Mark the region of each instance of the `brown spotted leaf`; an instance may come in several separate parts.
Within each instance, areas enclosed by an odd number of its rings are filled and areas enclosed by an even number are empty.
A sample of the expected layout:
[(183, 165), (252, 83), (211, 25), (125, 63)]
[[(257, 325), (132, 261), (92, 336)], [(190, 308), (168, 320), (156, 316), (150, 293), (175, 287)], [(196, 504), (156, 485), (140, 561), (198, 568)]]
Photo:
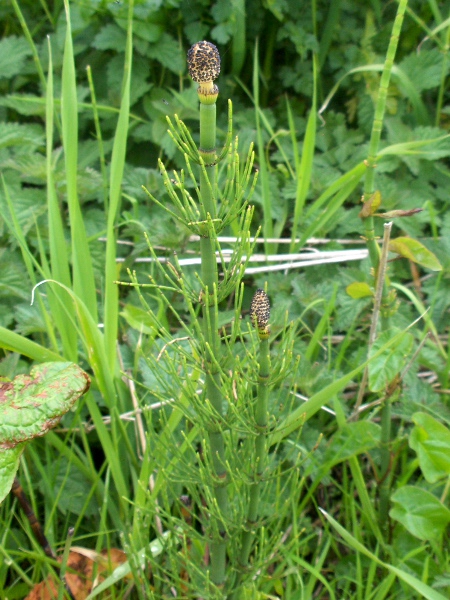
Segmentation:
[(58, 423), (62, 416), (70, 409), (77, 399), (89, 389), (90, 380), (87, 374), (74, 363), (62, 362), (40, 364), (31, 370), (30, 375), (20, 375), (10, 382), (0, 382), (0, 503), (10, 489), (17, 470), (20, 456), (25, 442), (42, 435)]

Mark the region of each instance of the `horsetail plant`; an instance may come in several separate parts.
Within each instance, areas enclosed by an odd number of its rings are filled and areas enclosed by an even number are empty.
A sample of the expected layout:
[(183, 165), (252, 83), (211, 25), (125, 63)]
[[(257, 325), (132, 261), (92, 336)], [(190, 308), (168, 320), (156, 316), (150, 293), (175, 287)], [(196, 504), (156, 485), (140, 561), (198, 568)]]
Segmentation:
[[(217, 312), (218, 269), (216, 260), (213, 221), (216, 215), (216, 205), (213, 190), (215, 186), (216, 136), (216, 102), (219, 91), (217, 86), (213, 83), (220, 73), (220, 56), (216, 46), (203, 40), (192, 46), (188, 53), (188, 64), (190, 75), (195, 82), (199, 83), (198, 96), (200, 103), (200, 143), (199, 156), (202, 167), (200, 177), (200, 201), (202, 217), (208, 224), (207, 234), (200, 238), (202, 286), (202, 303), (205, 347), (205, 375), (206, 395), (219, 418), (222, 417), (224, 400), (221, 390), (220, 375), (215, 357), (218, 357), (220, 340), (218, 333)], [(219, 588), (224, 585), (226, 565), (226, 521), (228, 514), (227, 485), (227, 473), (224, 438), (220, 427), (211, 423), (209, 438), (216, 480), (214, 491), (218, 509), (218, 518), (217, 529), (219, 534), (211, 542), (211, 579)]]
[(256, 328), (259, 340), (259, 369), (257, 394), (254, 413), (254, 421), (257, 432), (255, 440), (254, 463), (254, 480), (250, 483), (249, 496), (249, 502), (246, 523), (242, 535), (240, 553), (238, 558), (241, 569), (247, 568), (256, 526), (259, 514), (259, 502), (261, 490), (261, 483), (267, 460), (268, 407), (268, 401), (270, 370), (269, 338), (270, 330), (268, 324), (270, 316), (270, 302), (265, 290), (259, 289), (255, 292), (250, 309), (250, 316), (254, 327)]
[[(209, 545), (208, 569), (202, 587), (209, 598), (222, 598), (226, 595), (225, 586), (227, 575), (227, 546), (233, 521), (230, 514), (228, 491), (231, 477), (227, 449), (228, 431), (238, 412), (232, 404), (234, 382), (224, 367), (224, 361), (233, 360), (232, 345), (239, 336), (239, 318), (243, 294), (241, 283), (246, 263), (252, 252), (249, 229), (254, 209), (247, 204), (256, 183), (256, 172), (252, 177), (253, 151), (251, 146), (241, 166), (237, 138), (232, 143), (231, 122), (232, 110), (229, 102), (228, 131), (223, 149), (217, 153), (216, 144), (216, 102), (219, 91), (214, 81), (220, 73), (220, 58), (217, 48), (209, 42), (202, 41), (193, 45), (188, 53), (188, 66), (191, 77), (198, 85), (198, 96), (200, 103), (200, 141), (198, 149), (186, 125), (175, 116), (175, 124), (168, 119), (170, 135), (183, 154), (190, 180), (194, 182), (195, 199), (188, 189), (184, 171), (169, 174), (163, 164), (159, 163), (166, 189), (172, 204), (172, 208), (155, 198), (146, 190), (153, 201), (200, 238), (201, 272), (196, 274), (200, 289), (196, 289), (182, 271), (176, 257), (167, 271), (156, 259), (154, 264), (169, 285), (162, 285), (153, 279), (150, 287), (156, 288), (162, 300), (188, 334), (193, 351), (188, 355), (180, 348), (179, 358), (186, 366), (184, 373), (188, 372), (191, 364), (196, 382), (200, 371), (204, 379), (202, 392), (198, 393), (189, 380), (182, 381), (177, 373), (171, 371), (171, 380), (178, 382), (183, 390), (180, 406), (191, 423), (193, 409), (198, 419), (194, 425), (206, 433), (206, 439), (201, 437), (201, 460), (192, 442), (186, 446), (199, 463), (199, 470), (193, 472), (189, 461), (185, 458), (184, 482), (188, 480), (187, 473), (192, 475), (190, 483), (197, 482), (191, 489), (197, 507), (206, 504), (208, 508), (208, 522), (205, 526)], [(231, 294), (235, 294), (236, 311), (231, 334), (219, 331), (219, 304)], [(234, 223), (240, 233), (235, 249), (226, 264), (217, 236), (227, 226)], [(188, 327), (165, 294), (167, 290), (182, 296), (191, 318), (191, 323)], [(218, 164), (225, 158), (227, 162), (223, 184), (218, 186)], [(155, 368), (156, 378), (161, 374), (161, 362)], [(160, 337), (171, 336), (160, 327)], [(192, 163), (196, 164), (199, 172), (198, 179)], [(201, 308), (201, 320), (197, 313), (198, 303)], [(157, 258), (149, 242), (153, 259)], [(218, 258), (220, 262), (221, 276), (219, 280)]]

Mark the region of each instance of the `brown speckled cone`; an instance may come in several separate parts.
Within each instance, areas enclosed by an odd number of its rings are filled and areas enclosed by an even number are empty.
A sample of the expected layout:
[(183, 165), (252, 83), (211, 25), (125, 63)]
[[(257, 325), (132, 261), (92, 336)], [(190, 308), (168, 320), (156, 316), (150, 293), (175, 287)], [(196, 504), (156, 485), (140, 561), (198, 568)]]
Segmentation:
[(201, 41), (194, 44), (189, 50), (187, 55), (189, 72), (193, 80), (198, 83), (210, 82), (215, 80), (220, 75), (220, 55), (216, 45), (206, 41)]
[(251, 303), (250, 314), (253, 324), (260, 329), (264, 329), (267, 325), (270, 317), (270, 304), (269, 299), (265, 291), (259, 288), (255, 293)]

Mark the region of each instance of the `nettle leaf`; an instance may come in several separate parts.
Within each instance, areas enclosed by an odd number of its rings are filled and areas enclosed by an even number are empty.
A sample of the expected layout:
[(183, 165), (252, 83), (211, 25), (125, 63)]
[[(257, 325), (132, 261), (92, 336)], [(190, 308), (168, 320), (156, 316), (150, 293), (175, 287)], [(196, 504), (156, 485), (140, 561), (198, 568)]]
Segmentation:
[(212, 29), (211, 33), (211, 37), (219, 44), (223, 45), (227, 44), (231, 37), (233, 33), (234, 27), (232, 23), (221, 23)]
[(414, 128), (410, 137), (411, 140), (418, 141), (430, 141), (430, 143), (420, 148), (419, 156), (424, 159), (433, 161), (450, 155), (450, 138), (445, 131), (437, 127), (419, 126)]
[(33, 146), (43, 146), (44, 142), (44, 133), (42, 127), (39, 125), (25, 125), (17, 123), (10, 123), (0, 122), (0, 148), (11, 146), (20, 146), (29, 144)]
[(406, 58), (402, 60), (399, 66), (407, 75), (414, 87), (418, 92), (439, 86), (443, 77), (445, 78), (448, 71), (448, 64), (445, 74), (442, 70), (444, 56), (438, 49), (432, 49), (430, 50), (422, 50), (419, 52), (411, 52)]
[(415, 426), (411, 433), (409, 440), (409, 445), (417, 454), (422, 472), (426, 480), (430, 483), (434, 483), (440, 479), (447, 478), (450, 474), (450, 430), (436, 419), (426, 413), (418, 412), (413, 415), (413, 420)]
[(424, 541), (435, 540), (441, 536), (450, 521), (450, 510), (445, 507), (434, 495), (427, 491), (418, 487), (412, 486), (404, 486), (395, 492), (391, 498), (395, 506), (390, 512), (390, 516), (401, 523), (413, 536)]
[(45, 99), (31, 94), (17, 94), (13, 95), (8, 95), (0, 98), (0, 105), (14, 110), (22, 115), (29, 116), (37, 115), (42, 116), (45, 114)]
[(373, 296), (373, 291), (371, 287), (367, 283), (363, 282), (353, 282), (346, 287), (346, 291), (348, 295), (352, 298), (357, 299), (365, 297)]
[(398, 237), (400, 238), (392, 239), (389, 243), (389, 250), (398, 254), (403, 257), (407, 258), (412, 261), (434, 271), (439, 271), (443, 269), (436, 256), (418, 241), (412, 238), (406, 237)]
[(199, 40), (204, 40), (209, 30), (208, 26), (204, 24), (200, 21), (194, 21), (184, 26), (184, 32), (188, 40), (191, 45), (195, 43)]
[(5, 301), (13, 299), (16, 305), (18, 297), (30, 302), (30, 296), (31, 284), (26, 276), (17, 266), (19, 264), (19, 257), (16, 250), (10, 248), (7, 254), (1, 254), (0, 258), (2, 265), (2, 269), (0, 281), (0, 301), (3, 305)]
[[(369, 373), (369, 386), (372, 392), (379, 392), (385, 389), (394, 379), (400, 372), (406, 363), (406, 359), (411, 350), (413, 342), (413, 335), (404, 331), (404, 335), (394, 344), (370, 362), (368, 367)], [(374, 354), (384, 346), (399, 330), (393, 328), (380, 334), (371, 349), (370, 355)]]
[(215, 21), (215, 22), (219, 23), (223, 22), (227, 20), (231, 17), (232, 13), (233, 3), (228, 0), (218, 0), (214, 5), (211, 10), (211, 14)]
[(121, 52), (125, 50), (126, 38), (126, 32), (119, 28), (117, 25), (111, 23), (104, 26), (96, 36), (92, 42), (92, 46), (100, 50), (114, 50), (118, 52)]
[(164, 33), (155, 45), (149, 48), (148, 52), (148, 56), (157, 60), (171, 71), (177, 74), (185, 70), (185, 57), (181, 50), (179, 43), (173, 37), (166, 33)]
[(133, 25), (133, 29), (134, 35), (138, 38), (147, 42), (152, 43), (158, 42), (162, 36), (164, 31), (164, 26), (159, 23), (152, 22), (146, 21), (147, 22), (134, 21)]
[(44, 434), (60, 421), (61, 417), (70, 409), (77, 399), (89, 390), (90, 380), (87, 374), (74, 363), (61, 362), (57, 363), (44, 363), (32, 369), (30, 375), (19, 375), (13, 381), (0, 383), (0, 403), (2, 418), (0, 422), (0, 503), (9, 491), (17, 469), (19, 458), (25, 442)]
[(14, 36), (3, 38), (0, 42), (0, 78), (10, 78), (21, 73), (26, 57), (31, 54), (31, 50), (28, 44), (24, 38), (18, 38)]
[[(45, 190), (35, 187), (27, 187), (17, 190), (16, 186), (7, 187), (14, 204), (14, 211), (22, 232), (25, 235), (32, 229), (36, 228), (36, 219), (47, 212)], [(5, 211), (1, 214), (9, 215), (9, 209), (6, 205), (6, 201), (0, 194), (0, 210)], [(19, 272), (19, 277), (22, 276), (22, 284), (18, 286), (23, 288), (23, 272), (20, 276), (20, 269)], [(2, 281), (4, 278), (4, 272), (2, 271)], [(17, 263), (12, 268), (17, 268)], [(27, 178), (28, 182), (31, 179)]]

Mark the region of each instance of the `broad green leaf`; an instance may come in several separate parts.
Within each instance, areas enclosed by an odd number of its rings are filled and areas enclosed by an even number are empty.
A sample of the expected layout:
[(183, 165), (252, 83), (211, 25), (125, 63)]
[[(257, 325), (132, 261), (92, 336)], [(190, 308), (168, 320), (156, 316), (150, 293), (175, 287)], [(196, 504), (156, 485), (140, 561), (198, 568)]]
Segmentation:
[(45, 103), (42, 98), (31, 94), (16, 94), (12, 95), (7, 95), (0, 98), (0, 106), (4, 106), (13, 109), (22, 115), (30, 116), (31, 115), (44, 115), (45, 111)]
[(18, 467), (19, 458), (24, 446), (24, 442), (43, 435), (56, 424), (71, 407), (79, 397), (89, 389), (90, 381), (88, 376), (83, 370), (73, 363), (56, 362), (58, 363), (45, 363), (33, 368), (29, 376), (20, 374), (13, 381), (0, 383), (0, 402), (2, 413), (2, 419), (0, 423), (0, 503), (9, 491)]
[[(407, 357), (412, 347), (413, 341), (413, 336), (405, 332), (403, 336), (399, 337), (397, 341), (383, 352), (369, 364), (369, 386), (372, 392), (379, 392), (385, 389), (388, 384), (394, 380), (395, 376), (399, 374), (403, 367), (405, 366)], [(382, 348), (398, 331), (392, 328), (381, 334), (377, 339), (373, 345), (370, 354), (372, 356)]]
[(373, 296), (373, 291), (371, 287), (367, 283), (363, 282), (353, 282), (346, 287), (346, 291), (348, 295), (352, 298), (356, 299)]
[(380, 434), (380, 428), (377, 424), (367, 421), (359, 421), (361, 422), (348, 423), (334, 435), (326, 451), (323, 462), (330, 467), (359, 454), (366, 452), (379, 444)]
[(4, 37), (0, 42), (0, 78), (10, 78), (21, 73), (26, 57), (31, 54), (31, 50), (24, 38), (17, 38), (14, 36), (9, 37)]
[(109, 23), (102, 28), (92, 41), (92, 45), (99, 50), (114, 50), (117, 52), (122, 52), (125, 50), (126, 38), (126, 33), (115, 24)]
[(12, 448), (4, 448), (0, 442), (0, 504), (10, 491), (19, 466), (20, 457), (25, 446), (25, 443), (19, 444)]
[(16, 146), (21, 147), (29, 145), (36, 147), (41, 147), (44, 142), (44, 137), (42, 128), (40, 125), (36, 125), (13, 123), (4, 123), (0, 123), (0, 148), (4, 148), (10, 146)]
[(154, 335), (158, 330), (160, 326), (155, 319), (152, 313), (139, 307), (135, 306), (131, 304), (127, 304), (122, 312), (120, 313), (124, 318), (130, 327), (142, 333), (149, 335)]
[(389, 250), (398, 254), (433, 271), (438, 271), (442, 270), (442, 267), (435, 255), (418, 241), (412, 238), (406, 237), (398, 237), (400, 238), (392, 239), (389, 243)]
[(412, 486), (404, 486), (395, 492), (391, 498), (395, 505), (390, 512), (390, 516), (401, 523), (413, 536), (425, 541), (436, 539), (441, 536), (450, 521), (450, 510), (443, 505), (434, 495), (427, 491), (418, 487)]
[(431, 483), (434, 483), (440, 479), (450, 475), (450, 430), (436, 419), (426, 413), (418, 412), (413, 415), (413, 420), (416, 425), (412, 431), (409, 440), (409, 445), (417, 454), (422, 472), (426, 480)]
[[(430, 89), (434, 87), (438, 87), (442, 79), (445, 75), (443, 71), (443, 62), (444, 58), (442, 53), (436, 48), (429, 49), (423, 49), (419, 52), (415, 52), (409, 53), (401, 62), (399, 66), (404, 71), (411, 81), (414, 86), (419, 92), (423, 90)], [(445, 65), (446, 71), (448, 74), (448, 65)]]
[(177, 74), (184, 71), (186, 62), (184, 55), (181, 51), (179, 43), (173, 37), (166, 33), (163, 33), (161, 37), (156, 44), (148, 49), (148, 54), (150, 58), (157, 59), (160, 63), (171, 71)]

